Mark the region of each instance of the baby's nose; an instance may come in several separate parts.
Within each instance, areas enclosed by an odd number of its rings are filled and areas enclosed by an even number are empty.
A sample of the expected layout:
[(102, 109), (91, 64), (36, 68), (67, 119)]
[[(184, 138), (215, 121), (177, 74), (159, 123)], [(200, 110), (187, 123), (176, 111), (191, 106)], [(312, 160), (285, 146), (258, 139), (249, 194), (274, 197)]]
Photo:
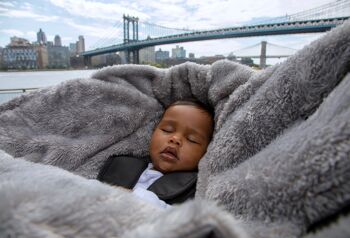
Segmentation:
[(170, 138), (170, 142), (179, 146), (181, 145), (181, 139), (180, 138), (176, 136), (173, 136)]

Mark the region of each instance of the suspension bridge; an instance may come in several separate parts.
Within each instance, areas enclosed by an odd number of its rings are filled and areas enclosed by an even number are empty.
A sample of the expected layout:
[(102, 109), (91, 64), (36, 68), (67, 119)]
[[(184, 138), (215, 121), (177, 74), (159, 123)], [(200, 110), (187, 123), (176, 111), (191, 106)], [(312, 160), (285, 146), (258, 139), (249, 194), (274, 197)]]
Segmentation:
[[(106, 33), (99, 41), (94, 44), (93, 49), (82, 53), (84, 57), (84, 61), (87, 66), (91, 65), (91, 57), (93, 56), (117, 52), (125, 52), (126, 63), (139, 63), (139, 50), (147, 47), (159, 45), (208, 40), (231, 38), (261, 36), (308, 33), (325, 32), (349, 19), (350, 15), (350, 0), (339, 0), (328, 4), (291, 15), (277, 17), (265, 22), (210, 30), (196, 30), (173, 28), (166, 27), (151, 23), (140, 21), (137, 17), (123, 16), (123, 21), (118, 22), (113, 26), (113, 30)], [(259, 57), (263, 65), (266, 60), (266, 48), (267, 42), (261, 44), (260, 56), (255, 54), (250, 56), (252, 58)], [(277, 55), (278, 59), (287, 55)], [(123, 36), (120, 35), (121, 31), (123, 31)]]
[[(233, 56), (237, 59), (248, 58), (256, 58), (260, 59), (260, 68), (265, 68), (266, 66), (266, 59), (269, 58), (285, 58), (291, 56), (298, 50), (287, 47), (278, 45), (264, 41), (262, 41), (262, 42), (245, 48), (234, 51), (229, 54)], [(268, 56), (267, 52), (269, 52)]]

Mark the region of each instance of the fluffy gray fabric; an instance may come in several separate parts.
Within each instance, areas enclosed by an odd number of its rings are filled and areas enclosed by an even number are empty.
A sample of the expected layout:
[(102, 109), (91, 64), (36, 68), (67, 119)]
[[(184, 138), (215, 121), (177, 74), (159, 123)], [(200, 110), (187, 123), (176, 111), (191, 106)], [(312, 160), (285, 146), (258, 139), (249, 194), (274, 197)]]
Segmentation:
[[(89, 180), (52, 166), (37, 164), (23, 160), (15, 160), (9, 155), (0, 150), (1, 161), (0, 166), (0, 237), (28, 237), (32, 238), (49, 237), (135, 237), (188, 237), (188, 234), (198, 234), (198, 237), (205, 237), (212, 232), (216, 232), (217, 237), (234, 237), (244, 238), (248, 236), (236, 220), (226, 212), (210, 203), (198, 202), (190, 202), (181, 207), (176, 207), (165, 211), (146, 203), (123, 189), (103, 184), (95, 180)], [(237, 227), (231, 226), (237, 223)]]
[[(89, 79), (78, 79), (18, 97), (0, 106), (0, 148), (15, 157), (20, 157), (26, 160), (8, 158), (4, 154), (0, 160), (0, 191), (6, 199), (0, 199), (2, 230), (5, 234), (28, 234), (33, 237), (52, 237), (62, 235), (74, 237), (93, 236), (112, 236), (139, 237), (145, 234), (150, 237), (204, 237), (297, 237), (305, 235), (312, 226), (317, 232), (308, 236), (325, 237), (329, 234), (338, 235), (349, 234), (349, 230), (333, 228), (349, 226), (348, 214), (342, 216), (332, 224), (322, 228), (318, 224), (350, 207), (350, 75), (346, 76), (350, 67), (350, 21), (346, 23), (301, 50), (283, 63), (261, 71), (254, 71), (247, 67), (227, 61), (221, 61), (209, 66), (187, 63), (168, 69), (158, 69), (147, 66), (128, 65), (105, 68), (96, 73)], [(107, 186), (93, 180), (106, 159), (112, 154), (121, 155), (146, 156), (151, 134), (165, 107), (174, 101), (190, 97), (195, 98), (215, 108), (215, 134), (206, 154), (200, 162), (196, 198), (204, 200), (186, 203), (164, 213), (134, 198), (125, 191)], [(213, 200), (225, 211), (205, 200)], [(62, 169), (72, 172), (85, 178), (74, 175)], [(25, 160), (41, 163), (34, 164)]]
[[(333, 214), (340, 212), (344, 207), (349, 206), (350, 197), (350, 76), (349, 74), (333, 91), (315, 113), (305, 121), (298, 121), (293, 126), (278, 137), (259, 153), (242, 163), (236, 168), (212, 177), (205, 197), (219, 201), (233, 214), (245, 220), (253, 221), (258, 220), (268, 223), (279, 222), (287, 222), (292, 223), (299, 228), (300, 234), (304, 233), (308, 227)], [(291, 227), (295, 233), (295, 227)]]

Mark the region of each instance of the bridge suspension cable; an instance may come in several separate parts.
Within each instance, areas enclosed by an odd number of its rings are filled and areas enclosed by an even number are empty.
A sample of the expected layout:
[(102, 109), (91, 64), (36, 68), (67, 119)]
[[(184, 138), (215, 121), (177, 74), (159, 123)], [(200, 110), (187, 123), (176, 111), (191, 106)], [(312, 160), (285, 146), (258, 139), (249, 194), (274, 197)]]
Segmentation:
[(289, 15), (287, 14), (283, 16), (276, 17), (271, 19), (258, 22), (254, 22), (254, 25), (259, 24), (264, 24), (288, 22), (299, 21), (310, 20), (314, 20), (330, 18), (345, 17), (349, 16), (350, 12), (350, 0), (337, 0), (337, 1), (329, 3), (310, 9), (293, 14)]
[(297, 50), (292, 48), (279, 45), (271, 43), (267, 43), (267, 52), (269, 56), (284, 55), (284, 56), (289, 55), (293, 55)]
[(142, 22), (145, 24), (150, 25), (152, 26), (161, 28), (166, 29), (177, 31), (182, 32), (194, 32), (198, 30), (194, 30), (183, 28), (174, 28), (163, 26), (157, 24), (151, 23), (144, 21), (146, 22)]
[(101, 48), (117, 44), (122, 43), (123, 43), (123, 39), (121, 36), (122, 32), (120, 32), (122, 28), (122, 22), (120, 21), (116, 23), (106, 31), (105, 31), (104, 35), (102, 35), (98, 41), (93, 44), (90, 48), (93, 49)]
[(315, 19), (332, 18), (336, 17), (349, 16), (350, 10), (350, 0), (340, 0), (333, 2), (311, 9), (307, 10), (291, 15), (287, 15), (287, 17), (288, 21), (293, 21), (304, 20)]
[(246, 47), (235, 51), (235, 52), (240, 51), (252, 49), (258, 47), (260, 47), (261, 43), (259, 41), (259, 43)]
[(181, 34), (186, 33), (195, 32), (195, 30), (185, 29), (175, 28), (167, 27), (152, 23), (140, 21), (139, 26), (140, 32), (139, 32), (141, 40), (146, 39), (149, 37), (153, 38), (166, 36), (171, 35)]
[[(266, 51), (267, 57), (285, 57), (291, 55), (293, 55), (297, 50), (295, 49), (279, 45), (267, 42), (266, 47)], [(240, 49), (233, 51), (227, 55), (233, 55), (240, 58), (243, 57), (247, 57), (256, 58), (260, 57), (261, 51), (261, 43), (259, 43), (251, 46)]]

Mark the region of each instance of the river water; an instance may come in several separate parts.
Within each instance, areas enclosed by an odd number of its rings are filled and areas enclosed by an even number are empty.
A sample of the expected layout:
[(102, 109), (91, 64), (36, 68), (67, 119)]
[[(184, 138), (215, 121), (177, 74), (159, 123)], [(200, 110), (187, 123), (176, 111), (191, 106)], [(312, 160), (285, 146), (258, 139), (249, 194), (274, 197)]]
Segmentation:
[[(12, 90), (15, 89), (41, 88), (43, 87), (55, 85), (67, 80), (71, 79), (80, 78), (86, 78), (90, 76), (90, 75), (97, 70), (72, 70), (68, 71), (45, 71), (23, 72), (0, 72), (0, 103), (5, 102), (21, 94), (21, 90)], [(12, 91), (6, 91), (10, 89)]]

